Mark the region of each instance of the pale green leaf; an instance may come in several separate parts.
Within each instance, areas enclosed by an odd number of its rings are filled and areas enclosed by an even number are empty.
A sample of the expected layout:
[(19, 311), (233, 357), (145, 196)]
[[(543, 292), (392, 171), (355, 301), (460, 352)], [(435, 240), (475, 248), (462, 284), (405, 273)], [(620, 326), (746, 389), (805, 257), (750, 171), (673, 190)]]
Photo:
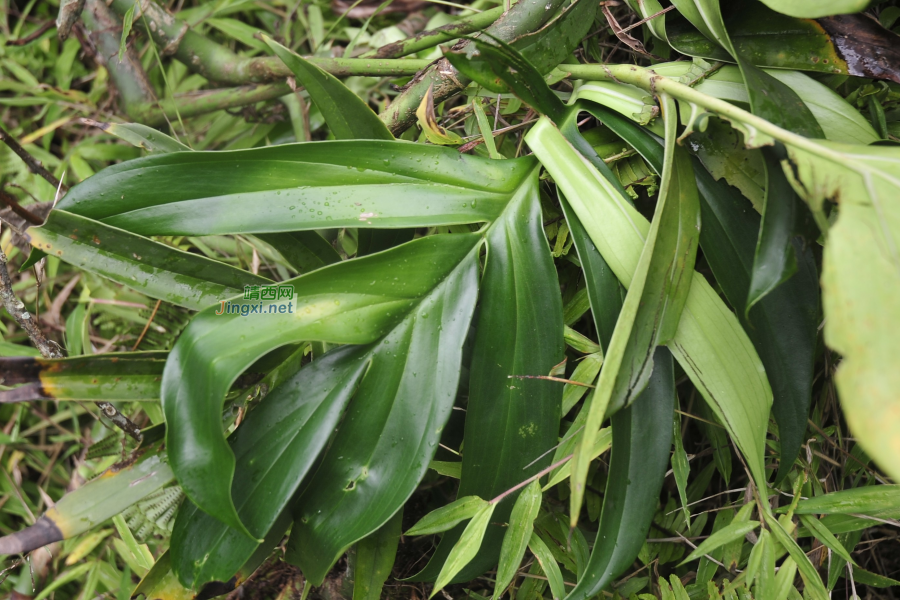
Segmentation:
[(450, 552), (440, 572), (430, 597), (433, 597), (445, 586), (475, 557), (481, 545), (486, 530), (496, 505), (492, 503), (485, 503), (475, 514)]
[(472, 518), (489, 504), (488, 502), (476, 496), (466, 496), (428, 514), (407, 531), (405, 535), (425, 535), (437, 533), (449, 530), (462, 521)]

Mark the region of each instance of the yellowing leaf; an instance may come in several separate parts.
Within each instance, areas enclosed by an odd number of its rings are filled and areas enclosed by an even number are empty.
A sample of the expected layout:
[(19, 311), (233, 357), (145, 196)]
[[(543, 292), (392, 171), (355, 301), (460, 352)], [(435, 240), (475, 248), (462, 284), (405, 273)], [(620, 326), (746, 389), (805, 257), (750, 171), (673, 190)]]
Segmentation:
[(462, 137), (440, 126), (437, 122), (435, 115), (434, 109), (433, 86), (428, 89), (426, 94), (423, 98), (416, 112), (419, 124), (427, 140), (433, 144), (442, 145), (459, 145), (463, 143)]

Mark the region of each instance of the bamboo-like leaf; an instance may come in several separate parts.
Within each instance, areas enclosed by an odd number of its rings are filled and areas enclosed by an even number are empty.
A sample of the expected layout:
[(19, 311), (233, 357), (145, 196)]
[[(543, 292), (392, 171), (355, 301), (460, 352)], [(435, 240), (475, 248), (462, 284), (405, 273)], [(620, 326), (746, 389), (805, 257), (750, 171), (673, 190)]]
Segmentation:
[(550, 549), (547, 545), (536, 532), (532, 532), (528, 545), (544, 572), (547, 576), (553, 600), (562, 600), (567, 597), (563, 578), (559, 567)]
[(757, 521), (736, 521), (716, 531), (706, 539), (685, 558), (679, 564), (684, 564), (702, 557), (725, 545), (737, 540), (743, 539), (746, 534), (756, 529), (761, 524)]
[(900, 485), (877, 485), (837, 491), (807, 499), (801, 499), (795, 510), (795, 514), (862, 514), (872, 516), (885, 516), (896, 517), (900, 516)]
[(775, 560), (772, 536), (767, 530), (762, 530), (758, 539), (751, 552), (745, 574), (748, 587), (755, 580), (754, 593), (757, 598), (772, 598), (775, 594)]
[(479, 510), (472, 518), (452, 548), (438, 576), (430, 597), (434, 597), (442, 588), (452, 581), (457, 574), (475, 557), (482, 543), (486, 530), (497, 504), (489, 503)]
[(787, 600), (790, 593), (794, 589), (793, 584), (797, 571), (797, 566), (793, 559), (788, 557), (781, 564), (775, 576), (773, 600)]
[(674, 446), (671, 461), (672, 468), (678, 492), (682, 505), (682, 512), (684, 519), (689, 531), (690, 531), (690, 515), (689, 502), (687, 496), (687, 482), (690, 471), (690, 466), (687, 455), (684, 449), (681, 437), (682, 433), (680, 415), (676, 412), (673, 422), (674, 429), (673, 434)]
[(656, 510), (671, 446), (672, 424), (675, 396), (672, 358), (667, 349), (658, 347), (650, 383), (631, 405), (612, 416), (613, 447), (602, 513), (595, 543), (583, 575), (567, 596), (568, 600), (586, 600), (596, 595), (632, 565), (643, 544)]
[(187, 151), (191, 151), (191, 148), (153, 128), (137, 123), (121, 123), (99, 122), (89, 119), (82, 119), (83, 124), (94, 126), (135, 146), (146, 150), (151, 154)]
[(299, 84), (306, 88), (311, 100), (316, 104), (336, 139), (369, 139), (392, 140), (393, 136), (381, 120), (359, 97), (336, 78), (292, 52), (263, 34), (263, 40), (291, 71)]
[(437, 533), (449, 530), (462, 521), (470, 519), (487, 504), (487, 501), (475, 496), (467, 496), (458, 499), (447, 505), (429, 513), (407, 531), (404, 535), (425, 535)]
[(819, 600), (824, 600), (828, 598), (828, 594), (817, 571), (808, 557), (775, 517), (767, 513), (762, 513), (774, 541), (778, 542), (788, 553), (795, 562), (806, 587), (806, 593), (812, 598)]
[(147, 295), (195, 310), (218, 304), (221, 300), (240, 293), (245, 285), (268, 284), (270, 280), (200, 256), (177, 250), (169, 246), (89, 218), (61, 210), (53, 210), (44, 225), (27, 229), (31, 244), (37, 249), (85, 270), (103, 276)]
[(832, 533), (816, 517), (806, 514), (801, 514), (799, 517), (801, 522), (812, 535), (824, 545), (843, 559), (856, 567), (856, 563), (844, 547)]
[(534, 521), (537, 517), (542, 499), (542, 492), (540, 482), (536, 480), (524, 488), (514, 504), (511, 514), (508, 528), (503, 538), (494, 589), (493, 600), (497, 600), (513, 580), (532, 536)]

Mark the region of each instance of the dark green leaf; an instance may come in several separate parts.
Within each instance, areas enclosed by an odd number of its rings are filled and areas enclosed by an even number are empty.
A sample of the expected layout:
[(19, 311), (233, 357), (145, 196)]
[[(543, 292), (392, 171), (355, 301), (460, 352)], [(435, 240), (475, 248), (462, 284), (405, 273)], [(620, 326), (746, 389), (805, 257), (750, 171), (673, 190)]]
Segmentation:
[[(487, 232), (488, 250), (485, 271), (481, 281), (481, 300), (471, 367), (464, 442), (462, 477), (458, 494), (493, 498), (549, 465), (550, 454), (536, 460), (557, 442), (562, 387), (552, 382), (529, 379), (508, 379), (512, 375), (546, 375), (564, 354), (562, 309), (557, 277), (543, 228), (537, 186), (525, 187)], [(497, 563), (505, 528), (493, 524), (488, 529), (481, 552), (457, 577), (458, 582), (472, 579)], [(461, 532), (458, 528), (445, 535), (429, 564), (416, 578), (433, 579)], [(506, 522), (517, 494), (512, 494), (499, 504), (494, 522)]]
[(630, 406), (612, 416), (613, 445), (610, 468), (598, 533), (585, 573), (567, 598), (571, 600), (585, 600), (594, 596), (631, 566), (642, 547), (656, 509), (670, 451), (675, 393), (672, 356), (666, 348), (659, 348), (655, 351), (654, 368), (649, 385)]
[(98, 274), (152, 297), (196, 310), (211, 306), (239, 293), (245, 285), (261, 285), (272, 281), (212, 260), (185, 252), (83, 216), (56, 209), (41, 227), (31, 227), (28, 232), (32, 246), (87, 271)]
[(536, 532), (532, 532), (528, 545), (542, 569), (547, 576), (551, 590), (553, 600), (562, 600), (567, 597), (563, 578), (559, 567), (549, 547)]
[(313, 231), (297, 231), (293, 232), (260, 234), (258, 237), (275, 248), (299, 273), (306, 273), (331, 264), (339, 262), (341, 258), (337, 251), (320, 235)]
[(296, 78), (298, 84), (306, 88), (312, 100), (322, 113), (325, 120), (336, 139), (369, 139), (392, 140), (393, 136), (384, 124), (365, 102), (336, 78), (317, 67), (266, 36), (262, 39), (291, 71)]
[(261, 233), (337, 227), (364, 227), (385, 228), (470, 223), (493, 220), (503, 211), (513, 193), (535, 166), (532, 158), (498, 161), (460, 154), (448, 148), (397, 141), (347, 140), (283, 145), (235, 151), (172, 153), (145, 157), (109, 167), (70, 190), (57, 207), (143, 235), (242, 233)]
[[(317, 271), (321, 273), (346, 265), (360, 264), (354, 275), (382, 281), (368, 287), (376, 289), (379, 283), (393, 298), (402, 295), (404, 286), (416, 296), (407, 308), (388, 308), (391, 329), (371, 349), (371, 364), (319, 467), (291, 508), (294, 520), (286, 558), (301, 568), (308, 579), (318, 586), (344, 550), (382, 526), (407, 500), (429, 467), (445, 424), (451, 412), (460, 375), (463, 346), (476, 302), (479, 234), (454, 234), (426, 237), (391, 250)], [(345, 280), (360, 295), (359, 277)], [(326, 275), (323, 281), (333, 281), (336, 274)]]
[[(250, 411), (243, 423), (228, 440), (235, 459), (235, 472), (230, 494), (239, 517), (255, 538), (265, 538), (280, 519), (281, 534), (290, 523), (289, 515), (284, 514), (289, 501), (325, 446), (349, 399), (369, 365), (369, 357), (365, 347), (344, 346), (326, 354), (307, 365), (289, 380), (275, 388), (258, 407)], [(244, 564), (257, 548), (257, 542), (202, 511), (193, 502), (185, 502), (178, 514), (172, 534), (171, 549), (173, 567), (183, 583), (195, 589), (211, 581), (227, 581)]]
[[(408, 339), (412, 329), (408, 319), (427, 313), (433, 303), (439, 311), (443, 300), (467, 304), (475, 293), (469, 281), (473, 251), (481, 237), (473, 235), (431, 236), (375, 256), (339, 263), (286, 282), (294, 291), (291, 301), (234, 300), (230, 308), (262, 307), (262, 314), (243, 317), (227, 310), (218, 316), (213, 308), (199, 313), (182, 334), (171, 353), (163, 376), (162, 399), (168, 425), (167, 440), (171, 463), (187, 495), (206, 512), (237, 529), (246, 531), (234, 508), (231, 497), (234, 457), (222, 435), (220, 414), (224, 396), (232, 381), (247, 367), (273, 348), (312, 338), (346, 344), (370, 343), (387, 334), (391, 335), (376, 347), (367, 382), (385, 376), (377, 355), (391, 352), (390, 343)], [(380, 521), (356, 537), (339, 545), (341, 549), (377, 528), (399, 508), (396, 504)], [(456, 335), (458, 328), (466, 329), (466, 311), (459, 307), (459, 322), (443, 335)], [(344, 498), (360, 496), (359, 489), (369, 487), (361, 481), (356, 494), (343, 493), (344, 485), (360, 476), (358, 471), (337, 488)], [(452, 377), (452, 363), (435, 362), (419, 369), (424, 374), (434, 372), (434, 364), (447, 364), (449, 371), (441, 376)], [(419, 409), (426, 421), (416, 430), (425, 434), (432, 413)], [(347, 459), (345, 468), (366, 470), (367, 458), (355, 465)], [(416, 397), (433, 394), (433, 389), (447, 390), (455, 385), (445, 382)], [(407, 455), (407, 460), (420, 460), (423, 473), (430, 458)], [(315, 546), (320, 559), (328, 561), (323, 546)], [(438, 328), (442, 318), (421, 321)], [(428, 427), (441, 428), (440, 413)], [(418, 378), (422, 386), (432, 383), (430, 376)], [(355, 440), (360, 451), (364, 451), (359, 436)], [(337, 486), (337, 476), (329, 482)], [(343, 531), (355, 533), (347, 526)], [(324, 494), (324, 486), (316, 490)]]

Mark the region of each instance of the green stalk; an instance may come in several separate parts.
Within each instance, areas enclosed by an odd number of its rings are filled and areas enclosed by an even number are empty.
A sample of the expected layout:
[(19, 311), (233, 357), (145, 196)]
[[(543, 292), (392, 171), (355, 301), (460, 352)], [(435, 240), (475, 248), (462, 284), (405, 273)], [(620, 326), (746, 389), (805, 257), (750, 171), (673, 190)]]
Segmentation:
[[(135, 21), (160, 46), (162, 55), (172, 55), (192, 70), (213, 81), (234, 85), (269, 82), (291, 76), (289, 69), (276, 57), (244, 57), (198, 33), (192, 31), (188, 23), (171, 15), (151, 0), (141, 0), (139, 4), (143, 18), (135, 17)], [(309, 57), (310, 62), (337, 77), (356, 75), (381, 76), (406, 76), (414, 74), (428, 65), (429, 61), (415, 60), (348, 59)], [(134, 0), (113, 0), (110, 6), (120, 17), (134, 4)]]
[(412, 37), (385, 45), (377, 49), (371, 50), (361, 55), (360, 58), (381, 58), (385, 59), (398, 58), (414, 53), (431, 48), (441, 43), (456, 39), (463, 35), (479, 31), (489, 26), (502, 16), (505, 9), (501, 6), (464, 18), (435, 29), (422, 32)]
[[(433, 87), (433, 95), (435, 104), (442, 102), (460, 92), (469, 84), (470, 80), (459, 72), (445, 59), (441, 59), (427, 70), (418, 74), (404, 91), (380, 117), (385, 123), (394, 135), (399, 135), (416, 121), (416, 111), (429, 89)], [(520, 0), (486, 30), (491, 36), (509, 43), (522, 35), (538, 29), (561, 8), (565, 0)]]
[(133, 120), (149, 126), (157, 126), (165, 124), (167, 120), (176, 118), (179, 114), (183, 119), (219, 110), (243, 106), (280, 97), (292, 92), (285, 82), (265, 85), (254, 85), (188, 94), (165, 99), (158, 102), (148, 102), (132, 106), (128, 116)]
[(125, 113), (130, 115), (135, 106), (155, 101), (156, 96), (138, 57), (132, 48), (127, 49), (121, 62), (117, 58), (120, 40), (119, 35), (122, 29), (122, 24), (102, 0), (90, 0), (83, 12), (83, 19), (93, 41), (108, 70), (111, 79), (118, 93), (120, 106)]

